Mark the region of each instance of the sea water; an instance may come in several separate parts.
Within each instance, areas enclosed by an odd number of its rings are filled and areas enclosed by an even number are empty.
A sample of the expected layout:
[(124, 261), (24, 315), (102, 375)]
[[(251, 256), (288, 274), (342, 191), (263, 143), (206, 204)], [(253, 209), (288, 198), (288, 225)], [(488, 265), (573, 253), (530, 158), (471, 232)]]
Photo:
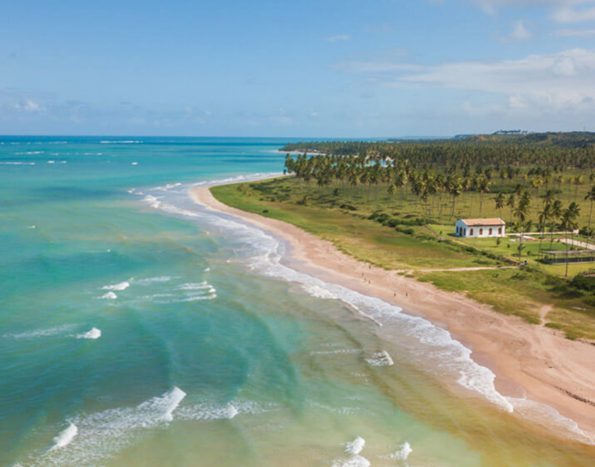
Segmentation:
[(470, 351), (453, 339), (448, 332), (387, 303), (297, 271), (286, 260), (287, 248), (280, 240), (241, 221), (194, 204), (187, 191), (217, 181), (247, 180), (283, 171), (283, 154), (276, 150), (290, 140), (217, 138), (1, 137), (0, 152), (0, 465), (460, 465), (588, 465), (594, 455), (587, 436), (553, 410), (525, 400), (508, 398), (496, 391), (492, 371), (474, 362)]

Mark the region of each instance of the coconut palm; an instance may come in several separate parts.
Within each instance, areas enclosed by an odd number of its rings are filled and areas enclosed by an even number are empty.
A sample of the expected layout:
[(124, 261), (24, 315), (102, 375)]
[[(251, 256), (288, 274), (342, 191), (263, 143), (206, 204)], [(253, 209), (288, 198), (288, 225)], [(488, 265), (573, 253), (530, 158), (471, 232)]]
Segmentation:
[(521, 196), (517, 205), (514, 212), (515, 217), (517, 217), (518, 221), (518, 225), (521, 231), (519, 238), (519, 245), (518, 249), (519, 259), (520, 260), (522, 252), (523, 244), (524, 231), (527, 219), (528, 210), (530, 205), (530, 195), (528, 191), (524, 191)]
[(455, 211), (456, 198), (461, 195), (463, 189), (462, 182), (460, 177), (456, 176), (457, 177), (449, 177), (449, 180), (447, 182), (447, 188), (449, 193), (452, 197), (452, 206), (451, 217), (454, 217)]
[(591, 227), (593, 208), (593, 203), (595, 200), (595, 185), (593, 185), (590, 190), (584, 198), (585, 200), (589, 200), (590, 204), (589, 215), (589, 219), (588, 224), (589, 232), (591, 232)]
[(511, 193), (507, 199), (506, 204), (510, 209), (510, 214), (511, 218), (513, 216), (513, 212), (516, 204), (516, 198), (514, 193)]
[(561, 220), (561, 228), (565, 231), (566, 241), (566, 258), (565, 277), (569, 276), (568, 275), (568, 264), (569, 260), (568, 255), (569, 250), (568, 233), (570, 231), (572, 240), (574, 230), (578, 228), (578, 224), (577, 219), (580, 213), (580, 208), (573, 200), (569, 205), (562, 213)]
[(500, 192), (496, 197), (494, 200), (496, 209), (499, 211), (501, 217), (501, 211), (505, 204), (505, 198), (502, 192)]
[(480, 195), (480, 200), (479, 215), (481, 218), (482, 211), (483, 199), (482, 195), (489, 192), (490, 191), (489, 187), (491, 183), (486, 177), (480, 177), (478, 181), (477, 189)]

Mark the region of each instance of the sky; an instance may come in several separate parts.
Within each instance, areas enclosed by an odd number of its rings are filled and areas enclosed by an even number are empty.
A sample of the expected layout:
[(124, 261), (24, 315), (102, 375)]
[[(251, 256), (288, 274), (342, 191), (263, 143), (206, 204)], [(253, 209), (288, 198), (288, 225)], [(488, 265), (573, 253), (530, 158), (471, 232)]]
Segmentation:
[(501, 129), (544, 131), (595, 130), (595, 0), (209, 0), (93, 0), (0, 0), (0, 134), (352, 137), (446, 136), (467, 133), (489, 133)]

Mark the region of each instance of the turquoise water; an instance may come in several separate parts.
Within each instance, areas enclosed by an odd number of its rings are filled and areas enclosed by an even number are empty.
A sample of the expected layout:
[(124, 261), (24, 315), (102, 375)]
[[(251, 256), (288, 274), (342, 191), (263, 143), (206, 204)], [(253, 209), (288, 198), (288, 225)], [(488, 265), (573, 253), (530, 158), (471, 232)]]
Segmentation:
[[(544, 428), (508, 413), (519, 404), (496, 393), (491, 372), (473, 363), (465, 349), (432, 324), (403, 314), (399, 309), (296, 272), (283, 263), (284, 244), (259, 231), (193, 204), (187, 189), (213, 180), (240, 179), (282, 171), (284, 155), (275, 151), (288, 140), (215, 138), (1, 137), (0, 152), (0, 465), (342, 465), (498, 465), (587, 465), (592, 451), (580, 443), (551, 436)], [(386, 351), (395, 364), (389, 367), (379, 352)]]

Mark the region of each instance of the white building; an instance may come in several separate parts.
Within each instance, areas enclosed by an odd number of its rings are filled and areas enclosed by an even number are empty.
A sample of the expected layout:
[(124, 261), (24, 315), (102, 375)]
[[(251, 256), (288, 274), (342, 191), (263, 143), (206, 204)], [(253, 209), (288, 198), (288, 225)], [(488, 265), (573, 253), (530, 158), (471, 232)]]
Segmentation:
[(477, 219), (459, 219), (456, 223), (456, 236), (468, 238), (477, 238), (504, 237), (506, 234), (505, 230), (506, 226), (505, 222), (499, 218), (481, 218)]

